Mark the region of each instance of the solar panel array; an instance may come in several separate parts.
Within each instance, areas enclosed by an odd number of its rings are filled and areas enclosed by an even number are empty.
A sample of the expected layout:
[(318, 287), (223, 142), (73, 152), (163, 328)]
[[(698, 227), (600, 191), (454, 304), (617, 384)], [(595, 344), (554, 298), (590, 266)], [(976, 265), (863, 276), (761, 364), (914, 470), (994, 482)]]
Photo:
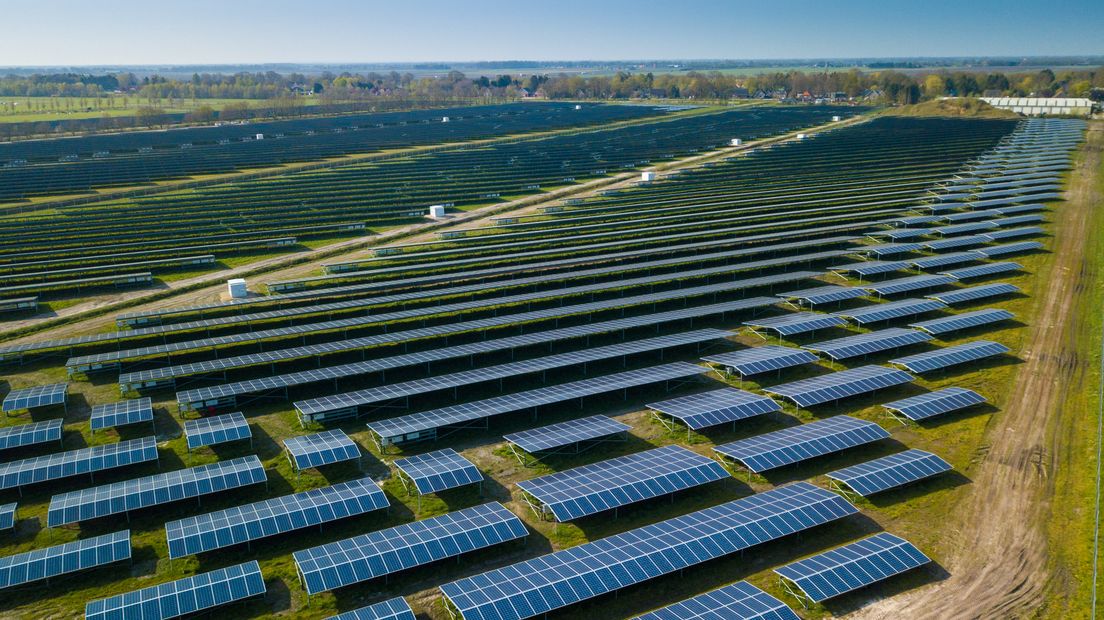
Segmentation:
[(211, 609), (218, 606), (265, 594), (266, 588), (258, 562), (254, 560), (249, 562), (190, 576), (174, 581), (86, 603), (85, 620), (113, 620), (139, 618), (143, 620), (165, 620)]
[(439, 450), (396, 460), (394, 464), (400, 471), (412, 480), (419, 494), (429, 494), (483, 481), (483, 476), (475, 465), (451, 448)]
[[(835, 266), (830, 269), (837, 273), (853, 273), (861, 278), (884, 273), (888, 273), (908, 269), (910, 264), (909, 261), (885, 261), (874, 260), (870, 261), (863, 261)], [(920, 249), (918, 245), (916, 249)]]
[(251, 455), (244, 457), (154, 475), (55, 495), (51, 499), (48, 512), (48, 526), (54, 527), (162, 504), (183, 499), (198, 497), (267, 481), (267, 476), (258, 457)]
[(152, 400), (147, 397), (137, 399), (125, 400), (119, 402), (97, 405), (92, 408), (90, 419), (90, 423), (92, 431), (143, 422), (149, 422), (153, 420)]
[(34, 408), (62, 404), (67, 400), (68, 383), (56, 383), (13, 390), (8, 393), (0, 405), (0, 409), (5, 412), (24, 410)]
[(464, 620), (495, 618), (499, 620), (518, 620), (532, 617), (769, 541), (854, 514), (858, 510), (838, 495), (804, 482), (799, 482), (590, 542), (442, 585), (439, 589)]
[(931, 561), (909, 542), (894, 535), (883, 532), (862, 540), (775, 569), (776, 573), (793, 583), (813, 601), (817, 603), (886, 579), (895, 575), (919, 567)]
[(550, 513), (558, 522), (565, 522), (637, 502), (727, 478), (729, 474), (715, 461), (678, 445), (669, 445), (519, 482), (516, 486), (537, 501), (543, 513)]
[(801, 312), (768, 318), (746, 321), (742, 324), (758, 329), (775, 331), (781, 336), (788, 336), (843, 325), (845, 321), (835, 316), (809, 312)]
[(911, 291), (941, 286), (953, 283), (954, 279), (948, 276), (940, 275), (920, 275), (883, 281), (876, 284), (864, 284), (859, 287), (882, 296), (892, 295)]
[(703, 361), (720, 365), (742, 376), (748, 376), (816, 362), (818, 359), (816, 355), (804, 350), (782, 346), (764, 345), (764, 346), (749, 348), (736, 351), (710, 355), (702, 358)]
[(803, 407), (820, 404), (913, 381), (912, 376), (900, 370), (874, 365), (868, 365), (809, 378), (765, 388), (764, 391), (786, 398)]
[(914, 373), (928, 372), (967, 362), (974, 361), (1010, 352), (1009, 348), (1002, 344), (990, 341), (980, 340), (947, 347), (932, 351), (890, 360), (890, 363), (902, 366)]
[(252, 438), (252, 432), (247, 421), (241, 411), (185, 421), (184, 431), (189, 449)]
[(768, 397), (733, 388), (722, 389), (685, 396), (647, 405), (652, 410), (679, 420), (691, 429), (696, 430), (781, 410), (780, 406), (773, 400)]
[(800, 620), (796, 613), (783, 602), (745, 581), (741, 581), (637, 617), (635, 620)]
[(401, 596), (381, 602), (336, 615), (326, 620), (415, 620), (415, 615), (406, 600)]
[(860, 325), (930, 312), (944, 308), (945, 304), (939, 301), (931, 299), (908, 299), (899, 301), (868, 305), (834, 313), (837, 317), (845, 317), (854, 321)]
[(0, 589), (51, 578), (131, 558), (130, 530), (122, 531), (102, 535), (0, 558)]
[(331, 429), (310, 435), (294, 437), (283, 440), (290, 462), (299, 470), (350, 460), (359, 460), (361, 456), (359, 446), (340, 429)]
[(4, 463), (0, 463), (0, 489), (14, 488), (30, 484), (151, 461), (158, 460), (156, 440), (153, 436), (86, 448), (55, 454)]
[(834, 360), (838, 360), (880, 352), (929, 341), (932, 337), (928, 334), (914, 329), (896, 328), (889, 328), (872, 332), (804, 345), (803, 348), (816, 352), (826, 354)]
[(937, 299), (949, 305), (993, 297), (1018, 293), (1020, 289), (1014, 285), (1006, 283), (995, 283), (965, 288), (943, 293), (927, 296), (930, 298)]
[(716, 446), (714, 451), (728, 458), (739, 462), (752, 472), (758, 473), (889, 437), (889, 433), (875, 423), (844, 415), (840, 415)]
[(966, 312), (946, 317), (910, 324), (911, 327), (925, 331), (934, 335), (938, 335), (1007, 320), (1014, 318), (1012, 313), (1002, 309), (985, 309), (977, 311)]
[(303, 585), (309, 595), (345, 586), (449, 557), (527, 536), (528, 531), (520, 519), (496, 501), (418, 521), (295, 552), (293, 556)]
[(17, 502), (0, 505), (0, 530), (5, 530), (14, 528), (16, 519)]
[(991, 258), (1013, 254), (1028, 252), (1042, 249), (1042, 244), (1034, 241), (1026, 241), (993, 246), (972, 250), (984, 258)]
[(936, 455), (922, 450), (912, 449), (893, 454), (828, 473), (827, 477), (843, 484), (864, 497), (887, 490), (895, 488), (951, 470), (951, 465)]
[(62, 432), (62, 419), (52, 419), (46, 421), (30, 423), (0, 428), (0, 450), (20, 447), (61, 440)]
[(812, 305), (841, 301), (866, 296), (866, 291), (860, 288), (841, 286), (825, 286), (808, 289), (804, 289), (778, 294), (777, 296), (784, 299), (796, 299)]
[(978, 393), (968, 389), (956, 387), (949, 387), (943, 389), (887, 403), (883, 407), (913, 421), (918, 421), (984, 403), (986, 399)]
[(367, 477), (330, 486), (278, 497), (165, 523), (165, 528), (170, 559), (206, 552), (348, 517), (362, 514), (389, 507), (389, 502), (385, 494), (375, 482)]
[(551, 450), (578, 443), (627, 432), (631, 427), (603, 415), (596, 415), (505, 435), (504, 439), (531, 454)]

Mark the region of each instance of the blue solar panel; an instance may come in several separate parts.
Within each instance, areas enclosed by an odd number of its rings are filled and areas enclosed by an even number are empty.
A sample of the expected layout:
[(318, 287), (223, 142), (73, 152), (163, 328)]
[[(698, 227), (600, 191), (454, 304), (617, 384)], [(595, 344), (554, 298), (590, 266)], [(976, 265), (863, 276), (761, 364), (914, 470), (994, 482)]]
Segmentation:
[(911, 449), (903, 452), (893, 454), (828, 473), (827, 477), (845, 485), (855, 492), (864, 497), (887, 490), (895, 488), (951, 470), (951, 465), (936, 455), (922, 450)]
[(802, 348), (828, 355), (834, 360), (844, 359), (898, 348), (931, 340), (932, 337), (928, 334), (917, 330), (901, 328), (890, 328), (806, 345)]
[(283, 441), (289, 459), (296, 469), (300, 470), (350, 460), (359, 460), (361, 456), (359, 446), (341, 430), (333, 429), (309, 435), (290, 438)]
[(831, 315), (809, 312), (798, 312), (800, 313), (787, 314), (774, 317), (746, 321), (742, 324), (758, 329), (775, 331), (781, 336), (786, 336), (814, 331), (842, 325), (847, 321)]
[[(962, 280), (1016, 271), (1020, 271), (1024, 268), (1019, 263), (1011, 262), (999, 262), (997, 263), (989, 263), (946, 272), (941, 274), (958, 280)], [(935, 298), (935, 295), (929, 295), (929, 297)]]
[(1045, 231), (1040, 227), (1027, 227), (997, 230), (988, 232), (980, 236), (984, 237), (989, 242), (1005, 239), (1041, 235)]
[(956, 387), (950, 387), (888, 403), (882, 406), (889, 411), (913, 421), (918, 421), (984, 403), (986, 399), (978, 393), (968, 389)]
[(813, 305), (823, 303), (836, 302), (866, 296), (867, 292), (861, 288), (831, 285), (777, 294), (777, 297), (789, 300), (796, 300)]
[(66, 401), (68, 385), (67, 383), (57, 383), (30, 387), (11, 391), (5, 397), (0, 407), (4, 413), (46, 406), (62, 404)]
[(910, 382), (914, 379), (907, 373), (896, 369), (873, 365), (868, 365), (800, 380), (767, 388), (763, 391), (786, 398), (803, 407), (834, 401), (842, 398), (870, 392), (879, 389)]
[(613, 435), (627, 432), (631, 427), (603, 415), (597, 415), (579, 419), (567, 421), (503, 436), (505, 440), (530, 453), (541, 452)]
[(889, 433), (875, 423), (844, 415), (840, 415), (716, 446), (713, 450), (726, 457), (737, 461), (753, 472), (758, 473), (889, 437)]
[(910, 261), (885, 261), (873, 260), (845, 264), (832, 267), (831, 271), (838, 273), (853, 273), (861, 277), (903, 270), (907, 270), (910, 265)]
[(1025, 241), (980, 248), (971, 251), (983, 258), (991, 258), (1013, 254), (1028, 252), (1038, 250), (1043, 248), (1043, 244), (1035, 241)]
[(85, 620), (121, 620), (125, 619), (164, 620), (214, 608), (218, 606), (265, 594), (266, 588), (257, 560), (187, 577), (174, 581), (86, 603)]
[(909, 542), (896, 536), (883, 532), (862, 540), (775, 569), (776, 573), (794, 584), (811, 600), (818, 603), (831, 598), (875, 583), (930, 562), (928, 558)]
[(256, 455), (159, 474), (55, 495), (51, 498), (48, 514), (48, 526), (54, 527), (190, 498), (217, 493), (243, 486), (268, 481), (262, 464)]
[(982, 340), (965, 343), (923, 353), (890, 360), (890, 363), (902, 366), (914, 373), (926, 372), (1002, 354), (1009, 352), (1008, 347), (996, 342)]
[(638, 617), (634, 620), (800, 620), (796, 613), (781, 601), (745, 581), (741, 581), (671, 605)]
[(483, 481), (483, 476), (475, 465), (451, 448), (445, 449), (396, 460), (394, 464), (399, 470), (413, 481), (419, 494), (427, 494)]
[(859, 288), (884, 296), (950, 284), (954, 282), (953, 278), (942, 275), (920, 275), (889, 280), (874, 284), (864, 284)]
[(1017, 293), (1021, 290), (1014, 285), (1006, 283), (995, 283), (959, 289), (952, 291), (926, 296), (930, 298), (936, 299), (948, 304), (954, 304), (997, 296), (1008, 295)]
[(241, 412), (232, 413), (185, 421), (184, 429), (189, 450), (204, 446), (215, 445), (238, 440), (251, 439), (252, 433), (247, 421)]
[[(861, 255), (866, 254), (870, 254), (878, 256), (888, 256), (898, 254), (919, 251), (922, 247), (922, 243), (891, 243), (887, 244), (879, 244), (863, 246), (855, 249), (852, 253)], [(929, 216), (917, 216), (920, 217), (931, 217)]]
[(836, 316), (848, 318), (861, 325), (908, 316), (912, 316), (945, 308), (945, 304), (936, 300), (928, 299), (907, 299), (899, 301), (869, 305), (833, 313)]
[(691, 429), (697, 430), (781, 410), (780, 406), (768, 397), (733, 388), (721, 389), (685, 396), (647, 405), (652, 410), (679, 420)]
[(274, 498), (166, 523), (165, 527), (170, 559), (172, 559), (243, 543), (306, 527), (319, 525), (354, 515), (360, 515), (390, 506), (386, 496), (377, 484), (367, 477), (329, 486)]
[(989, 240), (983, 235), (971, 235), (969, 236), (955, 237), (927, 242), (923, 246), (932, 251), (981, 245)]
[(925, 271), (952, 265), (978, 261), (979, 257), (975, 254), (968, 252), (959, 252), (955, 253), (941, 254), (916, 259), (910, 262), (916, 269)]
[(729, 474), (715, 461), (678, 445), (669, 445), (519, 482), (517, 486), (534, 500), (530, 502), (542, 516), (551, 514), (559, 523), (609, 510), (632, 503), (727, 478)]
[(1021, 216), (1011, 217), (993, 220), (993, 223), (997, 226), (1002, 227), (1017, 226), (1023, 224), (1030, 224), (1042, 222), (1045, 219), (1040, 215), (1025, 215)]
[(926, 228), (906, 228), (883, 231), (878, 231), (871, 236), (887, 237), (892, 240), (897, 241), (907, 239), (916, 239), (931, 234), (934, 230)]
[(730, 372), (734, 372), (742, 376), (749, 376), (815, 362), (818, 360), (817, 356), (807, 351), (790, 347), (768, 345), (702, 357), (703, 361), (723, 366)]
[(998, 225), (992, 221), (984, 221), (982, 222), (976, 222), (946, 226), (937, 228), (933, 230), (934, 233), (947, 236), (971, 232), (975, 232), (987, 230), (998, 227)]
[(5, 530), (14, 528), (16, 517), (17, 502), (8, 504), (0, 505), (0, 530)]
[(464, 620), (518, 620), (535, 616), (742, 550), (854, 514), (858, 510), (838, 495), (804, 482), (799, 482), (591, 542), (442, 585), (440, 590)]
[(946, 317), (910, 324), (910, 327), (923, 330), (934, 335), (942, 334), (1002, 321), (1014, 318), (1012, 313), (1002, 309), (985, 309), (976, 311), (962, 313)]
[(62, 419), (53, 419), (45, 421), (0, 428), (0, 450), (20, 447), (54, 441), (60, 441), (62, 433)]
[(155, 437), (144, 438), (97, 446), (0, 464), (0, 489), (14, 488), (19, 486), (115, 468), (138, 463), (158, 460), (158, 455)]
[(345, 586), (511, 540), (523, 538), (529, 533), (522, 521), (498, 502), (485, 504), (299, 551), (293, 554), (301, 582), (309, 595)]
[(415, 616), (409, 605), (403, 597), (397, 597), (388, 600), (330, 617), (326, 620), (415, 620)]
[(143, 422), (149, 422), (153, 420), (153, 411), (151, 398), (146, 397), (136, 399), (120, 401), (120, 402), (97, 405), (92, 408), (90, 419), (91, 431)]
[(124, 530), (108, 534), (0, 558), (0, 589), (71, 573), (131, 558), (130, 530)]

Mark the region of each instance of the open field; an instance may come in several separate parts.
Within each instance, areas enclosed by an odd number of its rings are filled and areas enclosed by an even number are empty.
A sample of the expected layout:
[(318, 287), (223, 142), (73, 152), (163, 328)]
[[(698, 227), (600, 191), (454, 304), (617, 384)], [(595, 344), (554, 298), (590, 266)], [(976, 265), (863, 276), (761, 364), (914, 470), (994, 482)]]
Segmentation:
[[(458, 618), (437, 587), (508, 567), (526, 574), (535, 558), (559, 558), (565, 551), (727, 502), (755, 500), (802, 483), (830, 489), (827, 473), (910, 449), (930, 450), (954, 470), (867, 498), (841, 494), (858, 512), (785, 537), (774, 531), (763, 542), (650, 580), (550, 606), (549, 618), (628, 618), (743, 579), (779, 599), (802, 617), (1086, 617), (1095, 469), (1095, 385), (1100, 379), (1100, 240), (1088, 233), (1100, 226), (1102, 130), (1094, 124), (1071, 160), (1065, 152), (1079, 126), (976, 118), (878, 118), (832, 124), (833, 109), (801, 114), (775, 107), (632, 125), (607, 132), (475, 148), (74, 209), (71, 222), (47, 212), (34, 224), (55, 251), (76, 256), (97, 236), (139, 235), (145, 243), (205, 233), (204, 223), (242, 216), (259, 239), (289, 225), (317, 225), (339, 217), (369, 223), (389, 242), (318, 234), (302, 252), (303, 262), (289, 265), (283, 251), (219, 259), (218, 271), (177, 271), (162, 299), (142, 301), (119, 317), (80, 317), (120, 295), (71, 306), (74, 323), (0, 343), (0, 353), (17, 360), (3, 377), (9, 389), (69, 380), (68, 405), (0, 419), (0, 428), (51, 418), (63, 419), (65, 451), (149, 436), (149, 423), (90, 432), (90, 408), (144, 391), (153, 401), (159, 461), (95, 474), (96, 486), (255, 454), (263, 464), (268, 483), (47, 528), (51, 496), (93, 485), (80, 476), (0, 491), (0, 503), (19, 500), (15, 531), (0, 539), (1, 556), (130, 528), (132, 560), (4, 592), (0, 617), (72, 617), (87, 601), (257, 559), (268, 593), (221, 609), (227, 617), (323, 617), (401, 595), (422, 619)], [(292, 552), (461, 510), (499, 501), (527, 528), (525, 538), (308, 596)], [(732, 476), (558, 523), (536, 517), (516, 483), (666, 446), (678, 446), (729, 466)], [(356, 479), (364, 474), (381, 484), (391, 508), (170, 561), (165, 522)], [(920, 568), (819, 605), (797, 599), (772, 569), (882, 531), (905, 537), (933, 561)], [(721, 457), (713, 448), (843, 416), (866, 422), (889, 436), (755, 473)], [(1000, 343), (1008, 352), (931, 372), (915, 371), (893, 385), (802, 406), (783, 396), (791, 383), (869, 366), (910, 368), (890, 360), (981, 341)], [(524, 466), (501, 436), (599, 413), (630, 426), (625, 440)], [(663, 423), (644, 405), (727, 386), (774, 399), (783, 410), (692, 431)], [(417, 497), (398, 479), (395, 459), (452, 447), (482, 471), (484, 483)], [(830, 341), (913, 324), (987, 309), (1002, 308), (1015, 317), (855, 354)], [(580, 399), (558, 396), (536, 409), (497, 398), (663, 368), (679, 361), (699, 370), (691, 382), (647, 381)], [(345, 463), (295, 472), (281, 442), (325, 429), (343, 429), (363, 453), (361, 468)], [(739, 379), (700, 358), (770, 345), (824, 352), (818, 361)], [(950, 387), (973, 389), (987, 404), (907, 425), (886, 415), (885, 403)], [(188, 450), (182, 426), (200, 413), (244, 412), (253, 440)], [(440, 201), (471, 210), (434, 227), (378, 216), (383, 208), (411, 209)], [(234, 305), (220, 301), (210, 276), (246, 271), (269, 292)], [(795, 315), (801, 310), (836, 323), (782, 335), (745, 325)], [(827, 285), (848, 286), (844, 299), (799, 307), (776, 294)], [(890, 282), (1007, 262), (1019, 263), (1007, 271), (883, 288)], [(999, 281), (1019, 292), (944, 305), (941, 295)], [(729, 137), (793, 135), (764, 147), (715, 153)], [(868, 322), (862, 313), (899, 307), (910, 299), (929, 305)], [(5, 460), (58, 452), (56, 443), (5, 451)], [(859, 277), (847, 264), (872, 265), (889, 264), (882, 273)], [(659, 168), (653, 182), (628, 182), (631, 170)], [(1023, 142), (1047, 152), (1046, 158), (1022, 154)], [(263, 217), (282, 208), (289, 214), (269, 225)], [(576, 192), (589, 170), (594, 192)]]

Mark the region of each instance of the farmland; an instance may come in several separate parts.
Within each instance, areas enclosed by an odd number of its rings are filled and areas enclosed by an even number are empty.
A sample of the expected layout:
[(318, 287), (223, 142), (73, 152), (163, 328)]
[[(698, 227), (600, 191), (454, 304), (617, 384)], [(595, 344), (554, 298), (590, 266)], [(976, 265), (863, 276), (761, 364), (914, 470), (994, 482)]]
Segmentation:
[[(1092, 526), (1051, 504), (1049, 491), (994, 468), (990, 453), (1014, 473), (1034, 470), (1040, 433), (1070, 433), (1047, 415), (1063, 397), (1036, 376), (1096, 377), (1088, 360), (1065, 368), (1057, 343), (1073, 342), (1086, 358), (1099, 326), (1092, 303), (1100, 259), (1084, 235), (1099, 220), (1100, 128), (1080, 120), (871, 115), (865, 108), (813, 106), (694, 111), (551, 104), (515, 115), (513, 107), (413, 113), (394, 137), (357, 141), (362, 152), (420, 144), (450, 148), (149, 195), (10, 214), (0, 235), (0, 283), (49, 298), (73, 279), (207, 269), (230, 256), (278, 252), (305, 239), (362, 240), (315, 263), (282, 266), (251, 277), (252, 296), (229, 300), (210, 294), (182, 294), (0, 343), (8, 391), (67, 382), (66, 402), (5, 415), (0, 430), (60, 419), (61, 437), (3, 450), (0, 504), (17, 502), (13, 531), (0, 532), (1, 557), (128, 530), (128, 560), (4, 590), (0, 616), (78, 617), (91, 601), (255, 561), (265, 590), (219, 610), (228, 617), (326, 617), (400, 597), (422, 618), (628, 618), (745, 580), (807, 620), (837, 615), (998, 616), (1030, 610), (1087, 618), (1081, 599), (1091, 550), (1045, 525), (1052, 517), (1086, 533)], [(182, 551), (176, 528), (208, 514), (342, 484), (360, 485), (362, 506), (348, 515)], [(877, 535), (916, 547), (904, 571), (852, 592), (821, 599), (799, 576), (803, 559)], [(90, 503), (84, 516), (56, 517), (86, 489), (231, 463), (252, 473), (224, 490), (121, 508)], [(135, 154), (57, 164), (58, 145), (37, 145), (43, 163), (5, 170), (57, 192), (92, 186), (116, 173), (125, 185), (164, 177), (139, 162), (142, 137), (128, 136)], [(153, 433), (156, 460), (40, 482), (5, 482), (16, 460), (144, 442)], [(851, 468), (881, 466), (908, 449), (947, 467), (864, 493)], [(350, 129), (330, 135), (325, 147), (269, 138), (239, 144), (268, 163), (343, 155)], [(147, 399), (151, 411), (141, 422), (91, 430), (107, 404)], [(416, 487), (416, 463), (431, 453), (468, 477), (456, 484)], [(480, 541), (403, 546), (419, 525), (467, 522), (484, 525), (444, 525)], [(1084, 503), (1089, 466), (1061, 469), (1054, 497)], [(196, 425), (213, 421), (249, 431), (249, 438), (198, 446)], [(349, 565), (335, 546), (402, 546), (377, 564)], [(994, 554), (1017, 539), (1032, 563), (1029, 586)], [(295, 461), (304, 437), (331, 441), (323, 464)], [(159, 142), (168, 170), (188, 170), (180, 155), (228, 145), (187, 148)], [(1044, 584), (1048, 548), (1073, 572), (1064, 584)], [(217, 171), (240, 170), (259, 160), (196, 156)], [(574, 571), (570, 588), (538, 587), (549, 570)], [(926, 415), (943, 391), (975, 399)], [(464, 146), (456, 142), (555, 129), (568, 131)], [(452, 219), (422, 225), (429, 205), (446, 205)], [(79, 183), (50, 171), (87, 162)], [(1069, 393), (1070, 407), (1087, 415), (1090, 403)], [(1068, 317), (1080, 311), (1077, 336), (1066, 336)], [(579, 185), (578, 190), (553, 199), (546, 191)], [(584, 436), (578, 420), (605, 427)], [(735, 149), (731, 139), (769, 142)], [(1092, 439), (1081, 437), (1079, 454), (1091, 453)], [(694, 474), (662, 477), (676, 465)]]

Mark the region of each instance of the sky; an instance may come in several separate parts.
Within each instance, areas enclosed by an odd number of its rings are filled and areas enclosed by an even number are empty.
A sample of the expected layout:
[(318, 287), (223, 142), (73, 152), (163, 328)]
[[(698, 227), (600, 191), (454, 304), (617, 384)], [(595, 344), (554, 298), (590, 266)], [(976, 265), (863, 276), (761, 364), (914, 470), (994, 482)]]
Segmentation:
[(1015, 56), (1104, 54), (1104, 1), (934, 0), (682, 0), (666, 2), (615, 0), (185, 0), (0, 0), (0, 19), (7, 24), (0, 36), (0, 66), (43, 66), (279, 63), (283, 62), (346, 63), (501, 60), (772, 59), (939, 56)]

